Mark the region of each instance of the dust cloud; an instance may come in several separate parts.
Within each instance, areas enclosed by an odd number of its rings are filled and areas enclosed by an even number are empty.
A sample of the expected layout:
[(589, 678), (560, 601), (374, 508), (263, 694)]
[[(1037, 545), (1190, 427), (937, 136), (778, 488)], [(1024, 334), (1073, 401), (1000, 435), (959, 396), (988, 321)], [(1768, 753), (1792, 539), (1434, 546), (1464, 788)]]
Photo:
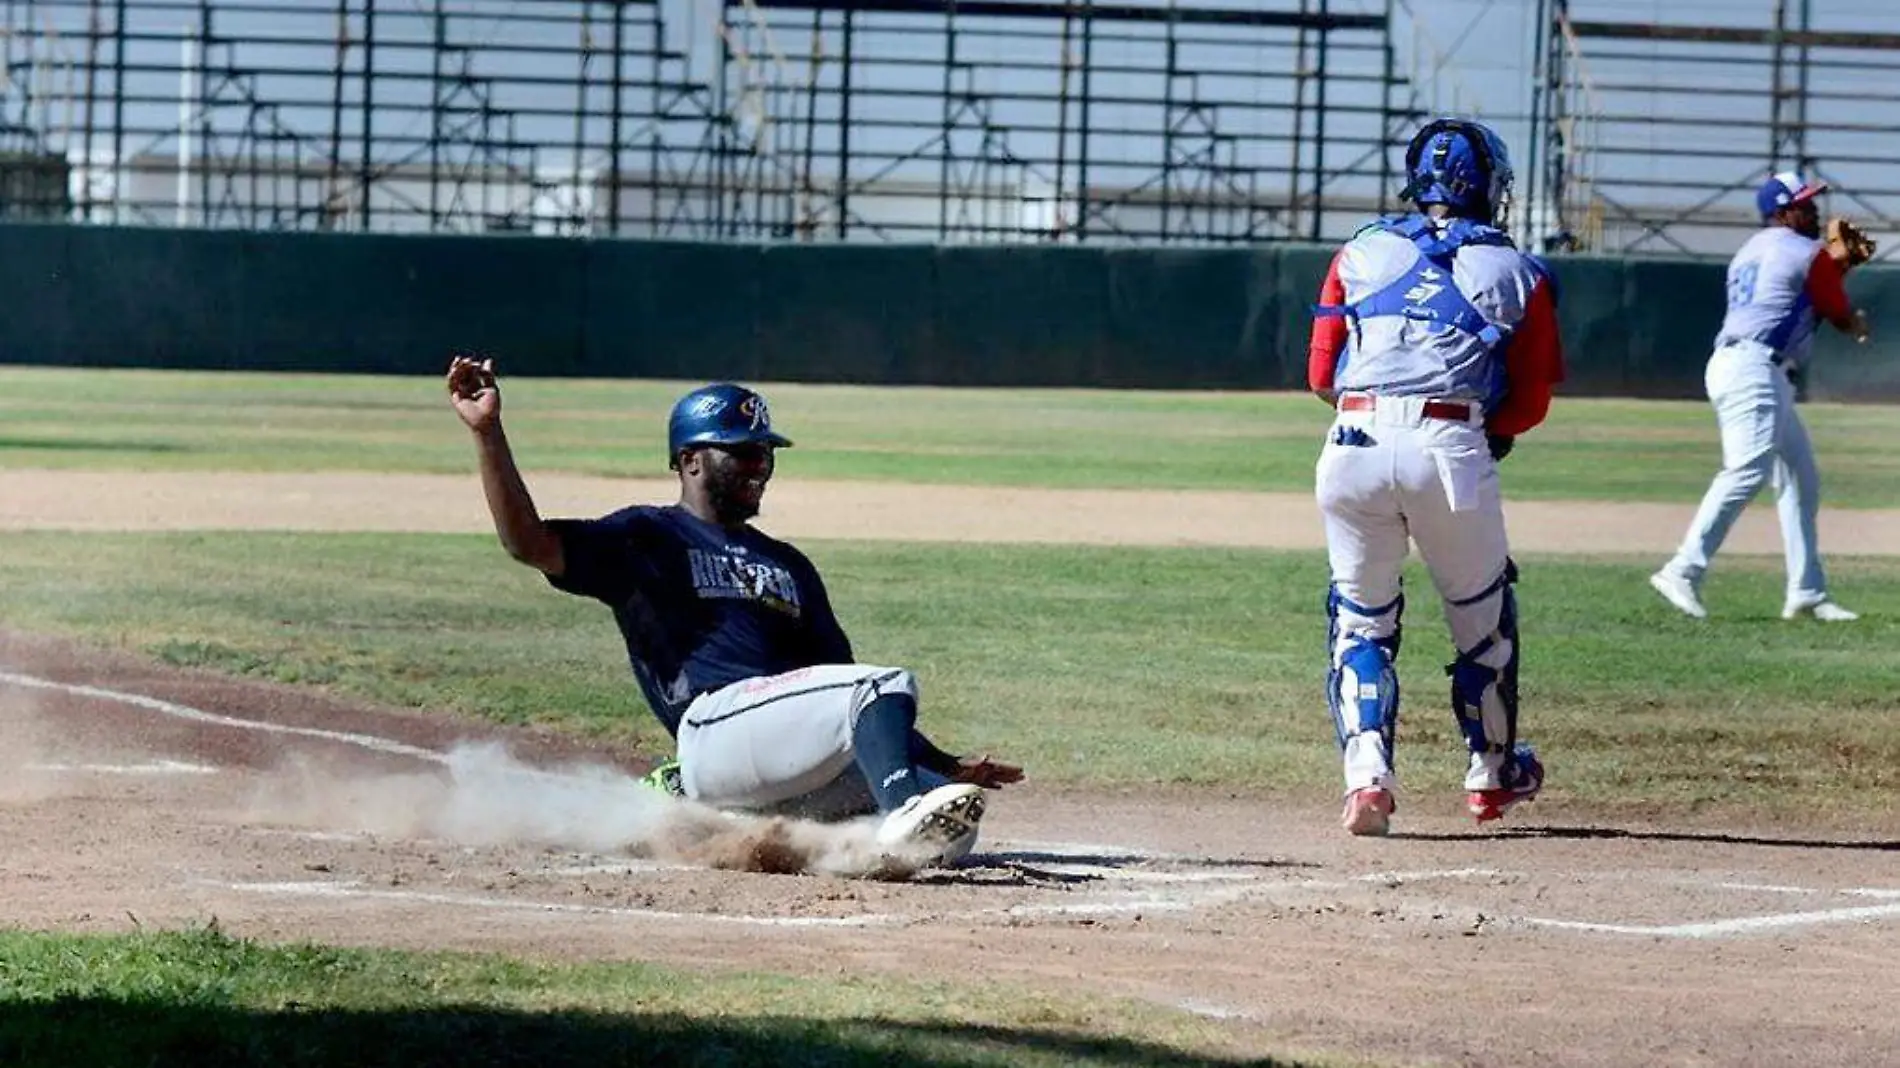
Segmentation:
[(61, 796), (64, 779), (48, 770), (47, 765), (61, 757), (52, 743), (53, 734), (43, 715), (39, 695), (24, 688), (0, 687), (0, 803), (32, 803)]
[(244, 818), (313, 829), (437, 840), (467, 846), (533, 845), (740, 871), (900, 879), (914, 873), (919, 858), (892, 855), (875, 841), (876, 821), (867, 819), (835, 824), (724, 812), (656, 792), (619, 769), (583, 763), (548, 769), (524, 763), (498, 742), (463, 743), (449, 751), (439, 767), (411, 772), (373, 771), (298, 755), (265, 777)]

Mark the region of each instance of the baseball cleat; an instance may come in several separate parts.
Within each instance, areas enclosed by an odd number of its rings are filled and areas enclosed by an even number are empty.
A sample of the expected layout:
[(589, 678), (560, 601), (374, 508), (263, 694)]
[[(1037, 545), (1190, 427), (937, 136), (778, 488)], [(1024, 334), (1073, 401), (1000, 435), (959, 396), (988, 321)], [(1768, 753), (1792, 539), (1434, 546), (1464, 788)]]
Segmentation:
[(1700, 601), (1698, 593), (1693, 584), (1686, 579), (1663, 570), (1650, 575), (1649, 584), (1676, 608), (1689, 616), (1699, 619), (1707, 618), (1707, 610)]
[(913, 797), (885, 817), (877, 832), (878, 844), (909, 854), (921, 853), (926, 864), (951, 864), (968, 855), (974, 847), (985, 804), (982, 788), (967, 783), (952, 783)]
[(1516, 751), (1516, 773), (1513, 785), (1506, 788), (1469, 791), (1466, 801), (1468, 811), (1480, 824), (1501, 819), (1513, 806), (1536, 799), (1544, 782), (1544, 768), (1530, 746), (1519, 746)]
[(1844, 622), (1857, 620), (1859, 615), (1829, 600), (1823, 600), (1818, 602), (1800, 605), (1792, 604), (1785, 607), (1781, 617), (1786, 620), (1792, 620), (1806, 616), (1825, 622)]
[(643, 786), (672, 797), (685, 797), (680, 766), (678, 760), (669, 760), (655, 766), (650, 772), (639, 780)]
[(1353, 791), (1347, 795), (1342, 816), (1342, 824), (1349, 833), (1356, 836), (1384, 836), (1389, 832), (1390, 817), (1396, 807), (1392, 791), (1377, 785)]

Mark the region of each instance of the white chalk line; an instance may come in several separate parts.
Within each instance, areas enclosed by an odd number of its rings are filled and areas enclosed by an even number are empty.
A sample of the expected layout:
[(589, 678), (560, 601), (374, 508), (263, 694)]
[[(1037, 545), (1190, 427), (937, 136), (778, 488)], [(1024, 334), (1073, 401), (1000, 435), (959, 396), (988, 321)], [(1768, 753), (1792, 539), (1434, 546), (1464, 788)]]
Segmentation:
[(214, 775), (220, 773), (220, 768), (168, 760), (163, 760), (151, 763), (124, 765), (89, 763), (84, 764), (38, 763), (24, 765), (23, 770), (39, 773), (70, 774), (96, 774), (140, 776), (187, 775)]
[[(312, 841), (352, 843), (370, 841), (373, 836), (352, 832), (313, 831), (289, 828), (247, 826), (238, 828), (243, 833), (258, 836), (286, 837)], [(223, 824), (207, 824), (203, 826), (224, 830), (228, 827)]]
[(641, 859), (630, 858), (625, 860), (604, 860), (594, 863), (545, 868), (536, 874), (560, 877), (585, 877), (599, 875), (618, 875), (622, 876), (706, 870), (692, 865), (664, 863)]
[(352, 745), (387, 754), (405, 756), (445, 764), (447, 757), (434, 751), (365, 734), (285, 725), (225, 716), (152, 697), (94, 686), (65, 683), (12, 672), (0, 671), (0, 681), (25, 688), (57, 691), (77, 696), (113, 701), (180, 719), (220, 726), (305, 737)]
[(1516, 921), (1539, 927), (1592, 932), (1670, 938), (1701, 939), (1819, 925), (1878, 920), (1900, 915), (1900, 903), (1883, 905), (1766, 915), (1707, 922), (1650, 926), (1614, 924), (1526, 917)]
[[(148, 696), (89, 685), (67, 683), (0, 670), (0, 683), (116, 702), (185, 720), (220, 726), (319, 739), (439, 763), (448, 761), (442, 753), (371, 735), (294, 726), (229, 717)], [(1092, 901), (985, 911), (977, 914), (1093, 914), (1146, 911), (1181, 911), (1243, 898), (1258, 890), (1327, 889), (1381, 882), (1393, 885), (1430, 879), (1492, 877), (1507, 874), (1490, 869), (1470, 868), (1435, 871), (1374, 873), (1345, 880), (1311, 880), (1222, 887), (1210, 893), (1193, 893), (1198, 888), (1188, 881), (1176, 884), (1183, 892), (1178, 897), (1127, 901)], [(1699, 938), (1900, 916), (1900, 904), (1786, 913), (1674, 925), (1633, 925), (1522, 916), (1517, 922), (1554, 929), (1664, 937)], [(315, 893), (342, 893), (463, 906), (589, 912), (671, 919), (800, 926), (857, 926), (901, 920), (892, 913), (853, 918), (760, 917), (563, 905), (399, 891), (337, 890), (338, 884), (232, 884), (232, 888), (297, 886)], [(1063, 843), (1060, 848), (1102, 857), (1156, 856), (1117, 846)], [(1875, 897), (1900, 897), (1900, 891), (1878, 888), (1848, 888), (1832, 892)], [(1753, 886), (1710, 881), (1706, 885), (1742, 890), (1795, 892), (1805, 888)], [(306, 889), (319, 886), (331, 889), (319, 891)], [(1105, 873), (1117, 870), (1104, 864)]]

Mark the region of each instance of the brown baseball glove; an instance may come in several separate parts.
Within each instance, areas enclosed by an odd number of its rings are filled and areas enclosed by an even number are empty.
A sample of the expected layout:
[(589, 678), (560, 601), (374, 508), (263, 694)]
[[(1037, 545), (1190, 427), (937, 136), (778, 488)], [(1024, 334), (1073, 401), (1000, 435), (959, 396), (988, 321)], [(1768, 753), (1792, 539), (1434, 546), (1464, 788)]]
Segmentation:
[(1827, 224), (1825, 242), (1830, 255), (1846, 269), (1868, 262), (1877, 251), (1877, 243), (1856, 227), (1852, 221), (1844, 217), (1833, 217)]

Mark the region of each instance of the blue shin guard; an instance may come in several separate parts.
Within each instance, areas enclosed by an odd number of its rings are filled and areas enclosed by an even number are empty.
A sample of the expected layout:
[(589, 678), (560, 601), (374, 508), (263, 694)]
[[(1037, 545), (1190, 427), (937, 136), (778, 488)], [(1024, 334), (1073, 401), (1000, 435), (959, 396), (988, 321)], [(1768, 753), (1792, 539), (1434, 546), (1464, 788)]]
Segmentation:
[(1380, 738), (1388, 772), (1393, 754), (1400, 697), (1398, 679), (1393, 665), (1400, 647), (1400, 619), (1403, 609), (1403, 595), (1383, 606), (1365, 607), (1343, 597), (1333, 588), (1328, 597), (1330, 666), (1326, 688), (1338, 743), (1343, 753), (1352, 737), (1374, 732)]
[(1515, 597), (1511, 584), (1516, 580), (1515, 567), (1508, 567), (1504, 576), (1475, 597), (1452, 602), (1452, 610), (1472, 610), (1495, 598), (1498, 606), (1496, 624), (1491, 633), (1471, 648), (1463, 651), (1445, 670), (1451, 681), (1451, 701), (1462, 734), (1472, 755), (1493, 758), (1502, 764), (1515, 747), (1518, 712), (1519, 643)]

